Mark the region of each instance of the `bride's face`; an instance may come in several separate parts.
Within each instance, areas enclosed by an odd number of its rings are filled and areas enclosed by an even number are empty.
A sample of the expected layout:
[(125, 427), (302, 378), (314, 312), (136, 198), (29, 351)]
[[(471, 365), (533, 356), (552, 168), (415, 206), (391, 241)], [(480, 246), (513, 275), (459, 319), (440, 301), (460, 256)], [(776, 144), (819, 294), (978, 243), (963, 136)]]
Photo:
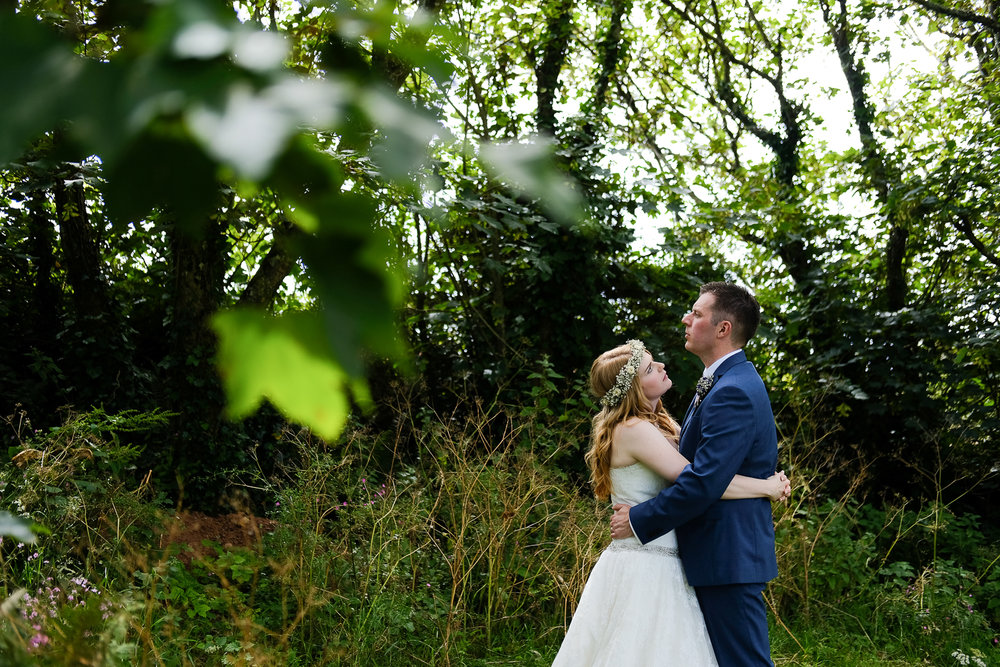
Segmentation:
[(644, 352), (638, 371), (640, 386), (643, 394), (651, 405), (655, 405), (656, 401), (672, 386), (672, 381), (666, 373), (664, 365), (653, 360), (649, 352)]

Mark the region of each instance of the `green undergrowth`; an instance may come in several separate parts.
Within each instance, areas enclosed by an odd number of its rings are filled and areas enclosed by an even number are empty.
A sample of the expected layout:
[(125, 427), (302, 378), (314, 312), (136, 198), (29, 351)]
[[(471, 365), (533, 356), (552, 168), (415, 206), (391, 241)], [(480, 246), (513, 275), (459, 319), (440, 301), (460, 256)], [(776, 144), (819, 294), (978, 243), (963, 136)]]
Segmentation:
[[(406, 463), (377, 455), (388, 436), (356, 428), (336, 443), (326, 443), (301, 430), (280, 434), (285, 460), (271, 476), (253, 468), (229, 472), (234, 485), (262, 497), (255, 512), (272, 521), (249, 547), (227, 548), (209, 542), (198, 556), (162, 538), (175, 510), (131, 467), (138, 454), (127, 435), (162, 418), (158, 415), (71, 415), (63, 427), (43, 434), (21, 426), (21, 444), (0, 471), (0, 500), (15, 514), (42, 527), (34, 544), (6, 537), (0, 545), (0, 665), (52, 665), (546, 665), (551, 663), (589, 572), (606, 541), (607, 508), (588, 497), (554, 465), (552, 450), (536, 451), (524, 430), (544, 428), (494, 410), (460, 418), (426, 417), (413, 429), (418, 455)], [(998, 541), (978, 516), (956, 514), (944, 501), (879, 506), (797, 490), (792, 503), (775, 507), (781, 574), (767, 590), (774, 660), (777, 665), (1000, 665)], [(809, 471), (796, 470), (792, 481), (809, 482)], [(544, 427), (550, 444), (559, 440), (552, 424)]]

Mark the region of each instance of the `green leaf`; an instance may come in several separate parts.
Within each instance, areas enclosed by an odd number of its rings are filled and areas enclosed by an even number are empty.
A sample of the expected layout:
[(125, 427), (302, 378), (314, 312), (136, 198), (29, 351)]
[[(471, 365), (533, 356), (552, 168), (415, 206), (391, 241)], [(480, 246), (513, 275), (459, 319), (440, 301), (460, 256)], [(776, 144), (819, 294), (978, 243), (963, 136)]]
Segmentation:
[(188, 118), (190, 127), (209, 153), (220, 161), (233, 167), (237, 174), (250, 180), (260, 180), (270, 172), (271, 166), (297, 128), (292, 117), (283, 111), (276, 102), (256, 96), (247, 88), (235, 86), (230, 89), (223, 108), (218, 109), (205, 105), (196, 106), (189, 111)]
[(53, 127), (63, 117), (70, 105), (79, 79), (86, 63), (74, 55), (68, 46), (53, 32), (28, 16), (3, 12), (0, 16), (0, 75), (5, 101), (0, 107), (0, 164), (5, 164), (16, 158), (38, 134)]
[(326, 338), (333, 354), (348, 374), (356, 378), (363, 373), (362, 348), (399, 360), (405, 356), (405, 349), (397, 332), (395, 310), (405, 294), (404, 282), (392, 271), (391, 242), (385, 233), (374, 231), (376, 210), (374, 202), (362, 196), (340, 195), (319, 202), (311, 202), (312, 212), (321, 223), (320, 232), (298, 244), (302, 257), (314, 281), (316, 293), (319, 297)]
[[(152, 132), (142, 134), (132, 142), (121, 157), (109, 166), (106, 190), (111, 215), (122, 222), (140, 219), (153, 208), (162, 208), (170, 212), (187, 231), (197, 231), (217, 205), (220, 190), (213, 163), (192, 143), (166, 133)], [(150, 160), (152, 154), (157, 158)]]
[(490, 144), (486, 142), (480, 146), (480, 156), (485, 169), (490, 175), (532, 199), (536, 199), (541, 207), (554, 218), (566, 224), (576, 223), (583, 217), (583, 200), (572, 178), (557, 167), (554, 158), (554, 153), (549, 142), (539, 137), (529, 143)]
[(236, 173), (251, 180), (259, 180), (270, 174), (275, 161), (283, 154), (291, 139), (306, 126), (321, 129), (335, 128), (342, 119), (346, 90), (330, 82), (300, 79), (286, 76), (275, 77), (274, 84), (255, 92), (243, 81), (228, 82), (225, 98), (220, 103), (194, 105), (188, 112), (188, 123), (191, 130), (210, 154), (234, 169)]
[(383, 176), (397, 182), (406, 182), (419, 170), (427, 160), (428, 147), (434, 138), (448, 135), (448, 131), (428, 113), (406, 103), (394, 95), (375, 90), (369, 92), (362, 100), (366, 113), (380, 128), (379, 140), (375, 145), (371, 153), (374, 162), (378, 165)]
[(0, 536), (7, 536), (12, 537), (24, 543), (34, 543), (37, 539), (31, 528), (31, 523), (4, 511), (0, 511)]
[(213, 318), (213, 327), (219, 337), (218, 365), (227, 395), (229, 416), (239, 418), (251, 414), (265, 397), (289, 418), (308, 427), (324, 438), (333, 439), (340, 433), (349, 413), (348, 395), (352, 392), (359, 401), (368, 402), (367, 389), (362, 380), (352, 379), (335, 360), (324, 332), (321, 316), (315, 312), (294, 312), (275, 317), (255, 309), (237, 309), (220, 313)]

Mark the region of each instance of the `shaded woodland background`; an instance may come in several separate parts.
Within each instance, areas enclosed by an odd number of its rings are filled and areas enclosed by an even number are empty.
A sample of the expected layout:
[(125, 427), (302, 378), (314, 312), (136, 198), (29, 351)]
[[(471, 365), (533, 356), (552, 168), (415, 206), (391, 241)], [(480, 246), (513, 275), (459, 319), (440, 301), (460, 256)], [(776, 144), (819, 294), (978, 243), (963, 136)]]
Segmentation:
[[(135, 476), (151, 470), (158, 489), (195, 507), (212, 508), (226, 491), (229, 469), (285, 457), (273, 435), (287, 417), (334, 439), (349, 419), (399, 436), (384, 464), (417, 454), (403, 414), (452, 414), (471, 399), (521, 408), (579, 425), (570, 434), (535, 434), (570, 482), (586, 488), (582, 459), (591, 407), (582, 383), (592, 358), (628, 337), (639, 337), (666, 362), (676, 383), (669, 407), (680, 414), (699, 370), (682, 348), (680, 320), (703, 281), (731, 278), (754, 288), (764, 307), (764, 329), (748, 351), (769, 384), (785, 448), (804, 447), (835, 488), (881, 497), (946, 495), (988, 514), (996, 505), (998, 346), (999, 16), (994, 2), (809, 2), (646, 1), (492, 3), (433, 1), (364, 3), (66, 1), (5, 2), (0, 15), (1, 158), (0, 405), (4, 415), (26, 414), (37, 430), (61, 424), (66, 410), (168, 411), (168, 424), (143, 436)], [(636, 243), (636, 225), (661, 228), (654, 242)]]
[(583, 457), (595, 406), (585, 387), (592, 358), (629, 338), (642, 338), (675, 380), (666, 405), (682, 415), (702, 368), (683, 348), (681, 320), (703, 282), (725, 278), (751, 287), (764, 307), (763, 327), (747, 351), (769, 386), (780, 436), (779, 462), (795, 483), (792, 502), (774, 505), (779, 573), (765, 593), (776, 665), (861, 667), (992, 664), (1000, 647), (998, 331), (1000, 132), (1000, 8), (994, 0), (656, 0), (400, 1), (0, 0), (0, 440), (0, 663), (14, 665), (550, 665), (591, 568), (607, 542), (607, 507), (591, 498)]

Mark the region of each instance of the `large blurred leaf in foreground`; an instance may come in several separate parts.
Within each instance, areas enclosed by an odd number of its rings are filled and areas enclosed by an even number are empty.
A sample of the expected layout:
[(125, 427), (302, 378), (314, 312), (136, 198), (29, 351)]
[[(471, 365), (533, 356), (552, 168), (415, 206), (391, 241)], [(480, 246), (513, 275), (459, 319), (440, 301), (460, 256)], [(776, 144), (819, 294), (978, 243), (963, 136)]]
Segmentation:
[(514, 190), (538, 202), (539, 206), (554, 219), (566, 224), (574, 224), (583, 217), (583, 199), (573, 179), (566, 173), (556, 168), (554, 164), (554, 146), (542, 137), (537, 137), (527, 143), (485, 143), (480, 146), (480, 157), (487, 173), (510, 186)]
[[(302, 230), (294, 254), (307, 266), (318, 302), (317, 312), (270, 316), (261, 311), (223, 312), (212, 321), (219, 341), (218, 359), (232, 417), (247, 416), (266, 398), (287, 416), (328, 438), (336, 436), (348, 413), (350, 400), (365, 401), (363, 356), (370, 353), (405, 364), (406, 353), (397, 332), (395, 310), (404, 298), (403, 280), (390, 269), (395, 263), (391, 242), (377, 231), (383, 204), (346, 181), (343, 155), (373, 165), (371, 187), (390, 183), (420, 198), (417, 175), (426, 168), (429, 145), (451, 139), (433, 114), (401, 99), (365, 58), (328, 62), (322, 79), (298, 77), (283, 66), (287, 46), (281, 36), (240, 23), (230, 7), (206, 0), (145, 3), (117, 49), (100, 59), (78, 56), (66, 36), (25, 15), (0, 10), (0, 79), (9, 103), (0, 106), (0, 164), (15, 160), (40, 137), (57, 129), (65, 155), (100, 157), (107, 210), (122, 230), (155, 212), (176, 225), (179, 233), (199, 237), (218, 210), (221, 191), (251, 193), (265, 187), (275, 194), (286, 216)], [(536, 201), (559, 221), (572, 222), (582, 208), (568, 176), (554, 167), (551, 145), (538, 140), (500, 147), (484, 146), (479, 156), (493, 178)], [(425, 48), (433, 24), (421, 15), (410, 26), (382, 3), (371, 12), (338, 8), (330, 42), (345, 44), (349, 53), (364, 54), (366, 38), (414, 68), (425, 68), (439, 81), (447, 79), (447, 61)], [(327, 150), (331, 136), (341, 152)]]
[(273, 317), (257, 309), (235, 309), (217, 314), (212, 323), (220, 338), (218, 364), (229, 400), (228, 409), (230, 416), (238, 418), (251, 415), (265, 397), (292, 420), (310, 426), (317, 434), (328, 439), (335, 438), (343, 426), (349, 413), (348, 394), (352, 393), (357, 401), (367, 404), (368, 398), (364, 384), (354, 380), (334, 361), (320, 314), (316, 312), (295, 312)]
[(0, 511), (0, 537), (7, 536), (12, 537), (24, 543), (34, 543), (37, 539), (35, 535), (32, 531), (30, 522), (24, 520), (5, 511)]

